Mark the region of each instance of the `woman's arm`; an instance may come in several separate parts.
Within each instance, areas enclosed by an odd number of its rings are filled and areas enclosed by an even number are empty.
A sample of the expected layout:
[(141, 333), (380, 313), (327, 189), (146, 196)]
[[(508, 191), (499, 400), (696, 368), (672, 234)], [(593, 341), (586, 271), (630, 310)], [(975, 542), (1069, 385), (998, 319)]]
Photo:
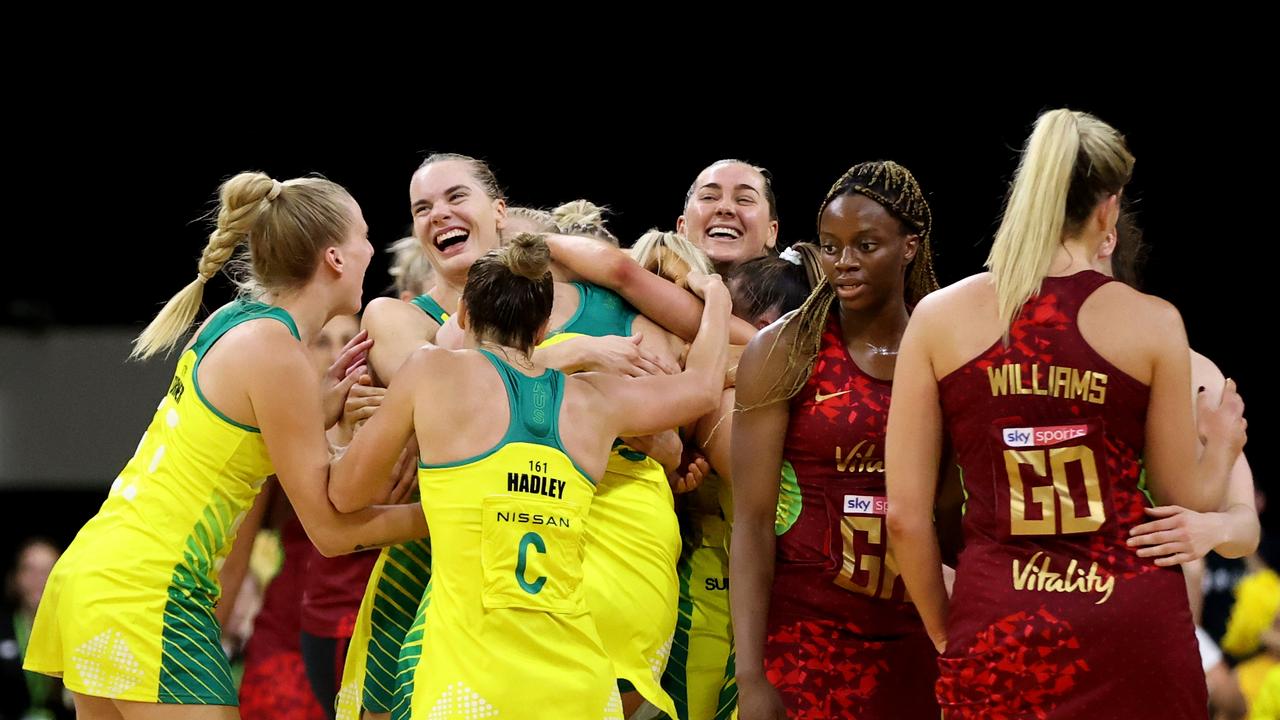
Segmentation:
[[(420, 505), (380, 506), (349, 513), (339, 512), (330, 501), (328, 492), (330, 455), (317, 380), (302, 346), (282, 327), (263, 334), (254, 364), (247, 380), (248, 391), (263, 438), (280, 482), (313, 543), (324, 556), (333, 556), (371, 547), (388, 545), (422, 537), (428, 533)], [(394, 456), (385, 471), (375, 476), (383, 483), (389, 475)], [(397, 455), (407, 439), (403, 438), (396, 450)]]
[(928, 339), (936, 310), (927, 297), (916, 309), (904, 334), (894, 372), (893, 401), (890, 406), (886, 443), (887, 526), (889, 539), (907, 591), (916, 606), (928, 633), (940, 652), (945, 649), (948, 600), (934, 515), (942, 447), (942, 416), (936, 379), (932, 364)]

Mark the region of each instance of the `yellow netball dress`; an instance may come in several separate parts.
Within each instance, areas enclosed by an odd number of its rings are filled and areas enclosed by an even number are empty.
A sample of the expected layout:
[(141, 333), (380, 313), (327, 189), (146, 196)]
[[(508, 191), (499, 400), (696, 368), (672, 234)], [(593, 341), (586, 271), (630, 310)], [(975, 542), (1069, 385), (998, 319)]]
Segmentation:
[[(377, 713), (391, 712), (403, 698), (398, 696), (398, 666), (402, 643), (409, 632), (431, 577), (431, 538), (422, 538), (410, 542), (383, 548), (369, 578), (348, 649), (336, 705), (336, 720), (359, 720), (362, 710)], [(450, 316), (440, 304), (424, 293), (409, 301), (443, 327)]]
[(219, 310), (179, 359), (175, 375), (132, 459), (114, 482), (101, 510), (84, 526), (53, 570), (39, 608), (24, 667), (29, 670), (63, 677), (66, 688), (82, 694), (141, 702), (237, 705), (237, 695), (220, 642), (220, 629), (212, 612), (220, 595), (217, 573), (239, 525), (272, 467), (260, 430), (227, 419), (203, 397), (197, 379), (199, 364), (210, 347), (229, 330), (252, 319), (269, 318), (282, 323), (298, 338), (296, 325), (284, 309), (238, 300)]
[(678, 720), (709, 720), (716, 715), (729, 661), (732, 635), (728, 594), (728, 562), (727, 551), (729, 528), (722, 509), (723, 480), (713, 472), (693, 493), (693, 521), (700, 525), (698, 544), (681, 558), (678, 566), (679, 588), (679, 611), (670, 659), (661, 684), (675, 703)]
[(606, 473), (600, 481), (587, 530), (586, 559), (588, 605), (613, 663), (623, 692), (634, 690), (671, 718), (677, 716), (675, 705), (660, 684), (671, 651), (677, 616), (678, 586), (676, 567), (680, 553), (679, 531), (670, 484), (660, 463), (618, 441), (610, 456)]
[[(637, 690), (655, 706), (675, 718), (675, 706), (660, 685), (676, 624), (678, 585), (675, 568), (681, 546), (669, 483), (659, 463), (624, 445), (616, 444), (593, 504), (592, 521), (587, 524), (586, 588), (588, 607), (617, 674), (618, 685), (625, 691)], [(616, 294), (593, 285), (574, 283), (580, 299), (576, 312), (566, 324), (552, 333), (541, 346), (549, 346), (578, 336), (629, 335), (635, 312)], [(428, 614), (424, 603), (401, 648), (398, 702), (406, 709), (424, 642), (423, 624)], [(392, 710), (392, 720), (403, 720), (408, 713)]]
[(412, 719), (421, 720), (476, 718), (621, 718), (614, 671), (587, 609), (583, 581), (584, 531), (596, 488), (565, 452), (558, 431), (558, 417), (564, 390), (564, 375), (551, 369), (536, 378), (523, 375), (490, 353), (484, 353), (506, 385), (510, 409), (507, 433), (495, 448), (474, 458), (441, 466), (420, 466), (419, 481), (425, 514), (433, 537), (433, 579), (424, 615), (421, 655), (411, 687)]
[[(617, 673), (621, 691), (637, 691), (651, 704), (673, 718), (677, 716), (675, 704), (661, 685), (676, 628), (679, 591), (676, 567), (680, 552), (679, 526), (674, 511), (674, 500), (666, 473), (658, 462), (618, 441), (614, 446), (606, 471), (599, 484), (587, 530), (586, 578), (588, 606)], [(579, 296), (579, 306), (573, 317), (542, 344), (549, 345), (577, 336), (630, 335), (636, 312), (613, 292), (590, 284), (575, 283)]]

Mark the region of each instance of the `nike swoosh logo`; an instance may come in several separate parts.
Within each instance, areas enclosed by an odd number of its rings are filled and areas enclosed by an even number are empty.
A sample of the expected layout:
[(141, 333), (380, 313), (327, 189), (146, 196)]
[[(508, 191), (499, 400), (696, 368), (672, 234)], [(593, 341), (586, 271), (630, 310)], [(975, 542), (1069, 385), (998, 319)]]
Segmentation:
[(814, 400), (816, 405), (832, 398), (851, 393), (851, 390), (847, 390), (829, 394), (815, 393)]

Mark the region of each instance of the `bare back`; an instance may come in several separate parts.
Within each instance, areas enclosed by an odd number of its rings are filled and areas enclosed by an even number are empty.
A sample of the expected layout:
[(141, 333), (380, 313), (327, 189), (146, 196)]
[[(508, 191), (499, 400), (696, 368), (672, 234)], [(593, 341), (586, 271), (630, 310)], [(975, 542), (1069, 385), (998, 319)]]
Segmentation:
[[(613, 440), (622, 435), (643, 435), (689, 422), (707, 411), (706, 378), (694, 373), (640, 378), (622, 378), (596, 373), (585, 373), (565, 378), (559, 416), (560, 438), (568, 455), (594, 480), (602, 477)], [(472, 350), (453, 351), (427, 347), (417, 352), (407, 382), (413, 389), (413, 420), (424, 464), (441, 465), (469, 459), (490, 451), (502, 441), (510, 422), (511, 409), (504, 383), (494, 366), (482, 353)], [(508, 364), (518, 372), (534, 378), (548, 371), (542, 365), (527, 369)]]
[[(1118, 282), (1105, 282), (1084, 299), (1074, 321), (1080, 337), (1098, 356), (1150, 390), (1146, 416), (1144, 457), (1153, 488), (1162, 501), (1199, 506), (1218, 504), (1201, 496), (1201, 481), (1196, 474), (1195, 434), (1188, 394), (1190, 390), (1190, 353), (1180, 315), (1166, 301), (1140, 293)], [(1007, 328), (996, 312), (996, 294), (990, 273), (972, 276), (926, 297), (918, 306), (912, 320), (916, 332), (912, 352), (923, 351), (935, 381), (943, 380), (999, 343)]]
[[(1078, 321), (1080, 331), (1090, 346), (1109, 362), (1143, 384), (1151, 385), (1155, 357), (1160, 351), (1159, 334), (1173, 309), (1164, 301), (1141, 293), (1121, 283), (1107, 283), (1092, 294), (1081, 308)], [(1001, 339), (1007, 326), (998, 316), (995, 290), (990, 273), (982, 273), (965, 279), (930, 296), (937, 322), (931, 324), (932, 334), (927, 344), (936, 379), (941, 379), (981, 354)]]

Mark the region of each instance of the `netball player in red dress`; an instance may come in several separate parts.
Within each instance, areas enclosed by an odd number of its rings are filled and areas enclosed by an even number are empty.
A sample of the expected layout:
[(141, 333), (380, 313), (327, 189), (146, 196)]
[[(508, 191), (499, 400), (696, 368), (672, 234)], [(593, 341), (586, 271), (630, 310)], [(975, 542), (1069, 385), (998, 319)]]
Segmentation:
[[(1200, 456), (1189, 397), (1189, 352), (1182, 322), (1174, 307), (1089, 269), (1097, 247), (1114, 231), (1121, 194), (1131, 175), (1134, 160), (1117, 131), (1088, 114), (1056, 109), (1041, 116), (1025, 150), (985, 272), (932, 294), (916, 308), (902, 343), (888, 433), (888, 525), (905, 584), (941, 654), (937, 694), (945, 718), (1122, 718), (1126, 720), (1207, 718), (1206, 693), (1181, 569), (1161, 566), (1125, 545), (1131, 528), (1145, 522), (1144, 509), (1158, 502), (1202, 511), (1218, 509), (1229, 466), (1245, 440), (1242, 405), (1230, 382), (1220, 406), (1201, 403), (1200, 428), (1209, 443)], [(944, 432), (954, 448), (965, 487), (964, 542), (951, 599), (944, 590), (932, 517), (935, 486)]]
[(855, 166), (832, 187), (819, 213), (819, 241), (825, 278), (800, 309), (762, 331), (746, 348), (739, 367), (732, 449), (734, 515), (730, 587), (741, 720), (792, 718), (936, 720), (939, 708), (927, 691), (938, 674), (931, 643), (898, 578), (884, 527), (884, 438), (898, 344), (907, 323), (908, 306), (936, 287), (929, 250), (931, 214), (914, 176), (895, 162), (872, 162)]

